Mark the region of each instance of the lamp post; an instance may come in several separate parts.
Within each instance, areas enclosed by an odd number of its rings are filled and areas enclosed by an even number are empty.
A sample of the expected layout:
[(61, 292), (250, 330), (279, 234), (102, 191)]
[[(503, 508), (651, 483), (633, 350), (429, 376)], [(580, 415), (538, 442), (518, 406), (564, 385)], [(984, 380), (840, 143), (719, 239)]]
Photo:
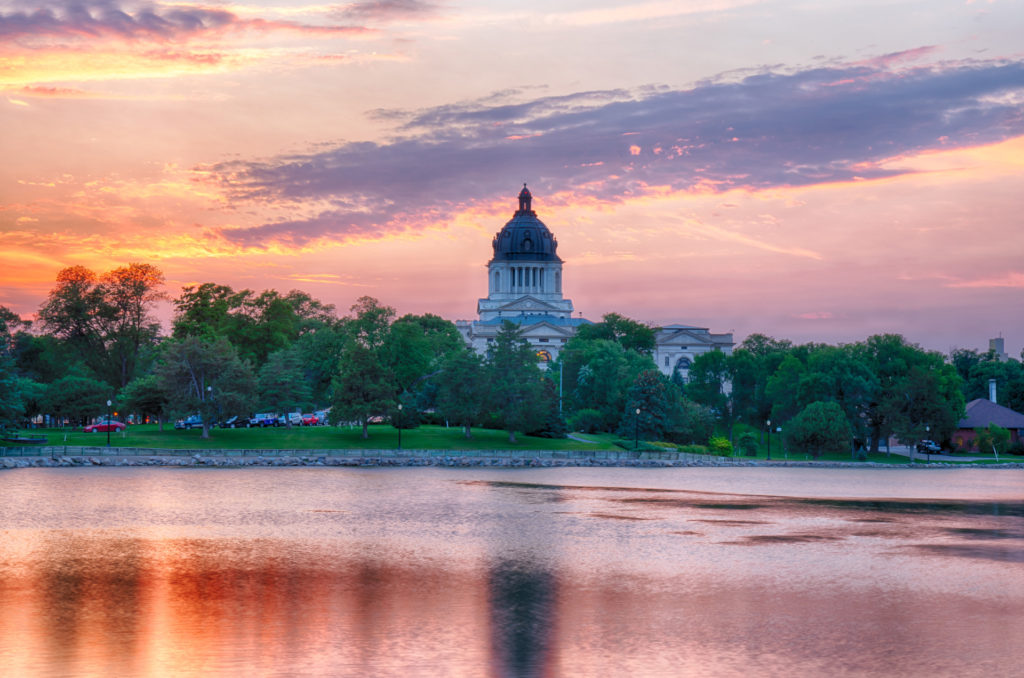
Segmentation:
[(403, 406), (400, 402), (397, 407), (399, 416), (398, 427), (398, 450), (400, 451), (402, 448), (402, 414)]
[(112, 402), (109, 398), (106, 402), (108, 409), (108, 414), (106, 422), (106, 426), (107, 438), (106, 446), (110, 448), (110, 438), (111, 416), (111, 408)]
[(768, 439), (767, 456), (767, 460), (771, 460), (771, 421), (769, 418), (766, 422), (768, 433)]
[(641, 411), (640, 408), (635, 408), (635, 436), (634, 447), (635, 451), (638, 450), (638, 438), (639, 416)]
[[(931, 442), (930, 433), (930, 425), (926, 424), (925, 429), (927, 438), (929, 442)], [(926, 459), (930, 464), (930, 444), (926, 446)]]

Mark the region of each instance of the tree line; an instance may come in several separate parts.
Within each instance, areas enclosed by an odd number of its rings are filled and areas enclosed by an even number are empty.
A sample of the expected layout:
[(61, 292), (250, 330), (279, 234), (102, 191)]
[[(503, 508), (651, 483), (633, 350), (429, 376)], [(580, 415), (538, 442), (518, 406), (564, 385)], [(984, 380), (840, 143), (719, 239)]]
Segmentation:
[(748, 432), (733, 443), (751, 445), (749, 430), (783, 427), (789, 446), (814, 452), (863, 447), (875, 451), (886, 438), (949, 440), (969, 398), (984, 396), (989, 378), (995, 378), (1008, 406), (1024, 409), (1024, 371), (1017, 360), (1000, 362), (994, 354), (958, 349), (947, 357), (911, 344), (899, 335), (877, 335), (851, 345), (797, 344), (757, 334), (747, 337), (730, 355), (715, 351), (696, 356), (686, 379), (678, 372), (666, 378), (653, 363), (654, 329), (616, 313), (580, 328), (544, 370), (516, 324), (505, 323), (482, 356), (469, 349), (454, 324), (433, 314), (396, 316), (396, 310), (368, 296), (359, 299), (345, 316), (304, 292), (236, 290), (213, 282), (185, 286), (176, 298), (170, 332), (165, 336), (152, 311), (163, 298), (163, 274), (151, 264), (131, 264), (99, 275), (79, 265), (62, 270), (33, 324), (0, 306), (0, 422), (9, 427), (41, 414), (76, 424), (104, 414), (108, 398), (117, 411), (164, 421), (199, 413), (207, 437), (213, 422), (266, 410), (282, 412), (330, 408), (332, 422), (357, 423), (367, 438), (372, 422), (385, 421), (404, 428), (441, 421), (462, 427), (468, 437), (477, 426), (505, 429), (513, 441), (518, 432), (562, 437), (568, 430), (618, 433), (620, 437), (704, 445), (717, 432), (731, 439), (738, 427)]

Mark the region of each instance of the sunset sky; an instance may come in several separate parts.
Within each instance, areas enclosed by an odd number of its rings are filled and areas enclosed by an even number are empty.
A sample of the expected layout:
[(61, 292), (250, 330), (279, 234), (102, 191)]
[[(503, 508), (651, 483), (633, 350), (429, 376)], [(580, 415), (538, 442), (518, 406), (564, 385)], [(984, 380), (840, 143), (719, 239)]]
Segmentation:
[(62, 268), (80, 263), (100, 273), (136, 261), (161, 267), (173, 298), (185, 284), (208, 281), (251, 289), (303, 290), (345, 312), (359, 296), (372, 295), (403, 313), (435, 312), (449, 319), (474, 319), (477, 298), (484, 295), (491, 237), (512, 215), (521, 183), (528, 182), (538, 214), (559, 238), (567, 295), (588, 319), (613, 311), (653, 324), (687, 323), (735, 333), (737, 341), (756, 331), (796, 341), (845, 342), (894, 331), (930, 349), (982, 348), (1001, 333), (1012, 356), (1024, 346), (1024, 7), (1020, 0), (571, 0), (373, 0), (318, 4), (296, 0), (168, 2), (0, 0), (0, 302), (27, 317), (35, 313)]

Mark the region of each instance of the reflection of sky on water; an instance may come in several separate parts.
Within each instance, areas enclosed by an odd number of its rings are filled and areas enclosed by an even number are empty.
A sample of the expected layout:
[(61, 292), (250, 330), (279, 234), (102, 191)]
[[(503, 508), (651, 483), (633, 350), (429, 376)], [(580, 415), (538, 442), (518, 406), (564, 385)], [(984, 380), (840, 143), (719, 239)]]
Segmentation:
[[(969, 479), (970, 491), (940, 493), (930, 472), (919, 476), (925, 485), (905, 487), (912, 499), (886, 498), (886, 480), (860, 496), (784, 496), (776, 493), (777, 474), (764, 479), (765, 494), (733, 494), (712, 475), (619, 474), (619, 469), (557, 474), (437, 471), (95, 469), (21, 471), (0, 475), (0, 663), (18, 675), (267, 675), (536, 676), (821, 675), (998, 675), (1015, 670), (1024, 656), (1024, 513), (1001, 473), (974, 473), (996, 479), (992, 500), (980, 496), (977, 477)], [(801, 472), (794, 477), (808, 485), (825, 482)]]

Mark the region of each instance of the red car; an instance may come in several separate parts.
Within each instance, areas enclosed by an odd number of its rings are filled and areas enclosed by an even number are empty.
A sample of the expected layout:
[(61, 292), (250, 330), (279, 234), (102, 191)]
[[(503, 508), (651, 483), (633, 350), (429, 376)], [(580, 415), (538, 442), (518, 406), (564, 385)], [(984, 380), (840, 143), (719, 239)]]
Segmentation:
[(320, 423), (318, 417), (314, 414), (304, 414), (302, 417), (302, 425), (307, 426), (316, 425)]
[(83, 428), (83, 431), (87, 433), (105, 432), (109, 431), (116, 432), (126, 429), (126, 426), (124, 423), (114, 420), (105, 420), (87, 426)]

